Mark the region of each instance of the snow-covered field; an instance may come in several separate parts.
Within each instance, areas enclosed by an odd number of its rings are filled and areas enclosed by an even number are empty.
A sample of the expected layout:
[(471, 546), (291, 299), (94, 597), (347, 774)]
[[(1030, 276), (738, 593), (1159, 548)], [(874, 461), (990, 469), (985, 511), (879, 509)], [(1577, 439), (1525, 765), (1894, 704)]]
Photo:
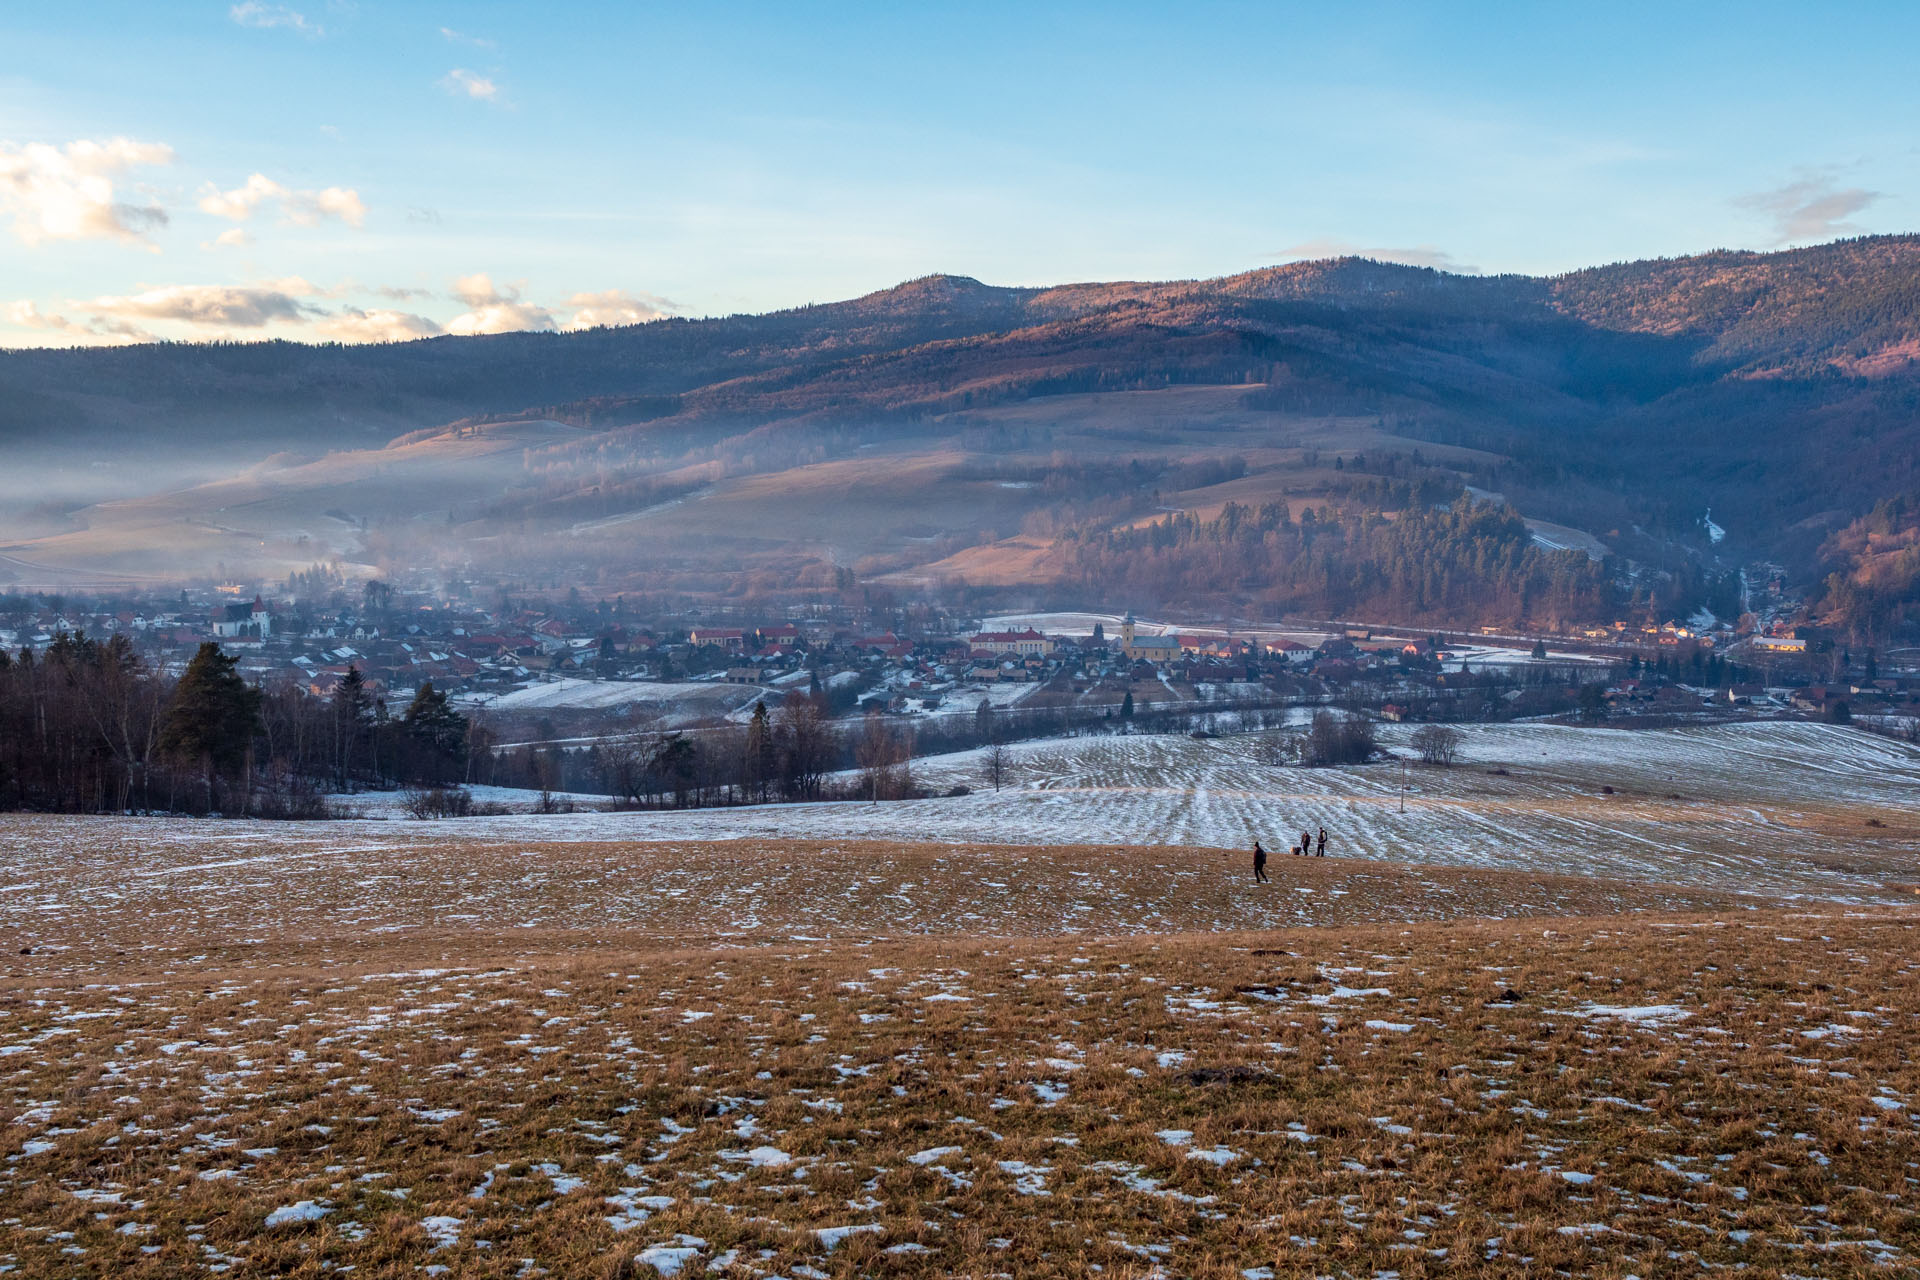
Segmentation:
[(1605, 670), (1616, 660), (1614, 656), (1567, 652), (1550, 649), (1545, 659), (1533, 657), (1531, 650), (1526, 648), (1466, 642), (1448, 644), (1446, 668), (1452, 670), (1464, 665), (1470, 671), (1494, 670), (1541, 665), (1556, 667), (1586, 664)]
[(574, 678), (564, 678), (535, 684), (492, 697), (480, 696), (462, 698), (463, 704), (498, 711), (571, 710), (655, 706), (660, 710), (701, 719), (722, 716), (767, 694), (758, 686), (728, 684), (716, 681), (681, 682), (605, 681)]
[[(1657, 880), (1683, 886), (1850, 895), (1875, 892), (1893, 872), (1875, 856), (1920, 853), (1910, 816), (1920, 811), (1920, 749), (1859, 731), (1815, 724), (1771, 722), (1641, 732), (1529, 724), (1469, 728), (1461, 764), (1449, 770), (1397, 764), (1315, 771), (1261, 763), (1259, 735), (1206, 740), (1159, 735), (1043, 741), (1016, 745), (1011, 783), (998, 793), (985, 789), (980, 752), (917, 761), (917, 778), (933, 788), (969, 785), (972, 795), (871, 806), (853, 802), (664, 813), (506, 817), (444, 824), (444, 831), (541, 840), (864, 839), (1040, 844), (1189, 845), (1245, 849), (1256, 838), (1283, 852), (1300, 831), (1327, 827), (1333, 856)], [(1383, 742), (1405, 755), (1412, 726), (1384, 726)], [(409, 830), (380, 838), (431, 839), (434, 832)]]
[[(1920, 751), (1852, 730), (1793, 723), (1634, 732), (1524, 725), (1471, 729), (1462, 765), (1310, 771), (1263, 764), (1259, 738), (1126, 737), (1022, 745), (1013, 787), (945, 799), (686, 813), (290, 823), (0, 816), (0, 926), (11, 941), (0, 985), (1, 1274), (36, 1276), (897, 1276), (1664, 1275), (1913, 1274), (1912, 1172), (1920, 1141), (1914, 898)], [(1259, 885), (1233, 846), (1325, 823), (1331, 857), (1277, 860)], [(934, 783), (981, 783), (975, 752), (921, 764)]]
[[(407, 819), (407, 793), (403, 791), (370, 791), (337, 797), (337, 803), (353, 817), (377, 820)], [(538, 801), (540, 793), (518, 788), (484, 785), (469, 785), (464, 788), (477, 809), (498, 809), (520, 813), (529, 812)], [(556, 792), (550, 796), (558, 804), (577, 809), (595, 809), (608, 807), (610, 798), (604, 795)]]
[[(1080, 612), (1033, 612), (996, 615), (983, 619), (982, 628), (986, 630), (1015, 630), (1031, 627), (1050, 635), (1090, 637), (1096, 624), (1102, 627), (1110, 643), (1118, 641), (1123, 615)], [(1136, 632), (1143, 636), (1178, 634), (1206, 636), (1233, 636), (1248, 639), (1273, 640), (1288, 639), (1314, 647), (1329, 638), (1330, 633), (1322, 630), (1303, 630), (1281, 627), (1227, 627), (1216, 624), (1187, 624), (1136, 618)]]
[[(531, 814), (426, 822), (401, 819), (392, 805), (373, 805), (388, 821), (286, 824), (123, 818), (7, 818), (0, 821), (15, 855), (16, 881), (0, 887), (0, 922), (59, 907), (59, 885), (36, 886), (28, 865), (83, 865), (111, 851), (100, 873), (109, 881), (151, 867), (209, 865), (267, 857), (291, 877), (351, 867), (365, 850), (399, 851), (425, 862), (451, 842), (573, 843), (815, 840), (1128, 848), (1183, 845), (1245, 850), (1257, 837), (1278, 854), (1275, 871), (1286, 875), (1286, 849), (1300, 831), (1327, 828), (1332, 857), (1649, 881), (1673, 889), (1874, 900), (1906, 897), (1920, 874), (1920, 749), (1855, 730), (1812, 724), (1774, 722), (1646, 731), (1519, 725), (1469, 728), (1461, 764), (1449, 770), (1396, 763), (1311, 771), (1262, 762), (1260, 735), (1205, 740), (1147, 735), (1045, 741), (1014, 746), (1010, 781), (998, 794), (986, 786), (980, 752), (916, 761), (917, 777), (936, 790), (968, 785), (972, 794), (875, 805), (847, 802), (674, 812)], [(1385, 726), (1385, 743), (1405, 755), (1409, 726)], [(511, 792), (482, 797), (511, 803)]]

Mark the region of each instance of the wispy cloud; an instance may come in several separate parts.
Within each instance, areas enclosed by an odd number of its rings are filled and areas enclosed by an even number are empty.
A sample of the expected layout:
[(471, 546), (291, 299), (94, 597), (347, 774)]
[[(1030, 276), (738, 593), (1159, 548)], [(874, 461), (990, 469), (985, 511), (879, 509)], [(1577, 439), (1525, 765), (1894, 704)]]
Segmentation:
[(1864, 229), (1848, 220), (1882, 198), (1882, 193), (1859, 187), (1839, 186), (1840, 168), (1832, 166), (1802, 171), (1797, 179), (1775, 189), (1736, 197), (1736, 206), (1767, 216), (1773, 223), (1774, 245), (1860, 233)]
[(247, 221), (260, 204), (271, 201), (277, 203), (285, 220), (298, 225), (310, 226), (332, 217), (356, 228), (363, 225), (366, 209), (356, 190), (332, 186), (321, 190), (293, 190), (256, 172), (240, 187), (224, 191), (209, 183), (197, 205), (204, 212), (235, 221)]
[(1312, 260), (1350, 256), (1397, 264), (1428, 268), (1459, 274), (1480, 274), (1480, 266), (1460, 262), (1452, 254), (1431, 245), (1399, 248), (1363, 246), (1350, 241), (1322, 237), (1279, 250), (1270, 256), (1282, 260)]
[(239, 25), (261, 29), (287, 29), (309, 38), (317, 38), (324, 35), (324, 29), (297, 11), (286, 6), (261, 3), (260, 0), (245, 0), (229, 8), (230, 19)]
[(0, 213), (12, 215), (15, 235), (30, 246), (51, 240), (113, 239), (157, 249), (146, 233), (167, 223), (167, 212), (155, 203), (138, 204), (116, 199), (115, 181), (130, 168), (169, 165), (175, 157), (170, 146), (115, 137), (104, 142), (81, 140), (62, 146), (38, 143), (21, 146), (0, 142)]
[[(263, 331), (299, 338), (355, 343), (408, 341), (447, 334), (469, 335), (585, 329), (642, 323), (672, 314), (675, 304), (651, 294), (615, 289), (574, 293), (566, 299), (571, 315), (563, 325), (555, 309), (524, 298), (520, 284), (499, 285), (485, 272), (457, 278), (449, 295), (415, 287), (368, 285), (348, 278), (327, 286), (296, 276), (234, 284), (182, 284), (142, 287), (126, 294), (67, 300), (45, 308), (30, 299), (0, 305), (0, 324), (81, 343), (152, 341), (185, 333), (197, 339), (260, 337)], [(444, 322), (405, 305), (435, 297), (457, 300), (466, 310)]]
[(502, 101), (502, 89), (495, 80), (466, 68), (456, 68), (443, 77), (439, 83), (443, 89), (457, 97), (462, 96), (472, 99), (498, 103)]
[(492, 49), (496, 47), (496, 42), (490, 39), (471, 35), (443, 25), (439, 30), (444, 39), (451, 43), (479, 48)]
[(8, 305), (5, 318), (9, 324), (20, 328), (59, 334), (85, 344), (108, 343), (122, 343), (152, 340), (152, 335), (138, 326), (123, 321), (96, 319), (84, 322), (75, 321), (62, 314), (41, 312), (33, 301), (19, 301)]

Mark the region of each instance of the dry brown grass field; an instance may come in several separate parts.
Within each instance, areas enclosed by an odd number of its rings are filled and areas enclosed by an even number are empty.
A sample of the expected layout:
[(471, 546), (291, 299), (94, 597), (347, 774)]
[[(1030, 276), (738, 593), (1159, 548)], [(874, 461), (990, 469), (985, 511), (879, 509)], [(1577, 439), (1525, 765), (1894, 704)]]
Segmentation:
[(190, 838), (57, 853), (48, 828), (14, 822), (13, 936), (0, 981), (0, 1266), (17, 1276), (1112, 1276), (1668, 1276), (1742, 1267), (1761, 1275), (1895, 1275), (1915, 1267), (1920, 909), (1802, 904), (1628, 880), (1279, 856), (1266, 886), (1225, 851), (765, 841), (636, 844), (468, 839), (367, 843), (354, 863), (299, 876), (300, 840)]

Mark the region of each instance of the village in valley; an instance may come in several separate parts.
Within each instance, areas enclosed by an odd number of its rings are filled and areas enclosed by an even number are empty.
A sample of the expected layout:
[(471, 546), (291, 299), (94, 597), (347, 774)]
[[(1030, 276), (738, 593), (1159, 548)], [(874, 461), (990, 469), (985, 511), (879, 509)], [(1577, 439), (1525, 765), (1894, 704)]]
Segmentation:
[(1796, 619), (1789, 600), (1735, 623), (1621, 622), (1554, 636), (1486, 628), (1467, 633), (1328, 620), (1180, 624), (1121, 611), (972, 615), (936, 599), (742, 608), (723, 605), (632, 606), (624, 599), (475, 603), (476, 588), (409, 589), (370, 579), (356, 588), (319, 568), (290, 578), (278, 591), (234, 585), (188, 588), (166, 598), (0, 597), (0, 645), (12, 652), (45, 650), (63, 636), (125, 640), (151, 669), (178, 672), (204, 642), (219, 644), (246, 682), (303, 699), (333, 700), (344, 680), (362, 681), (373, 717), (399, 716), (426, 686), (487, 728), (465, 768), (467, 781), (530, 785), (528, 747), (547, 753), (539, 773), (592, 792), (591, 748), (614, 738), (744, 727), (756, 710), (803, 696), (847, 726), (877, 714), (902, 727), (908, 753), (962, 749), (985, 742), (1123, 731), (1226, 733), (1281, 727), (1321, 707), (1382, 722), (1470, 724), (1544, 720), (1640, 727), (1767, 717), (1850, 721), (1911, 737), (1920, 720), (1920, 665), (1911, 654), (1856, 653)]

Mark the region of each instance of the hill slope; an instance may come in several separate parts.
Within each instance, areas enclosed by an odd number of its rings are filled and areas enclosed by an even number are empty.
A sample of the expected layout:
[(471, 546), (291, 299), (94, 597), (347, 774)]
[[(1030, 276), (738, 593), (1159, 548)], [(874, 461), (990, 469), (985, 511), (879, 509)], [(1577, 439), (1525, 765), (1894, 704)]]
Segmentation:
[[(1881, 502), (1920, 486), (1920, 236), (1860, 239), (1776, 254), (1729, 253), (1599, 267), (1556, 278), (1470, 277), (1356, 259), (1291, 264), (1213, 280), (1007, 288), (936, 275), (846, 302), (789, 311), (574, 333), (449, 337), (377, 347), (161, 346), (0, 353), (0, 441), (37, 475), (29, 493), (0, 493), (8, 555), (57, 566), (110, 566), (125, 507), (90, 507), (102, 497), (141, 499), (232, 476), (277, 452), (379, 448), (403, 433), (414, 456), (461, 437), (441, 424), (547, 418), (575, 429), (506, 456), (479, 481), (428, 493), (436, 530), (416, 510), (379, 539), (332, 547), (352, 559), (445, 562), (449, 527), (469, 553), (480, 539), (527, 535), (537, 555), (558, 554), (548, 534), (612, 519), (670, 552), (678, 529), (704, 524), (729, 530), (727, 556), (786, 581), (809, 564), (863, 564), (863, 572), (896, 573), (1018, 537), (1049, 539), (1069, 525), (1163, 509), (1218, 510), (1183, 467), (1239, 467), (1239, 501), (1348, 502), (1356, 484), (1324, 475), (1328, 455), (1386, 481), (1442, 466), (1446, 483), (1500, 491), (1526, 515), (1576, 526), (1643, 564), (1707, 574), (1730, 551), (1779, 558), (1807, 583), (1850, 567), (1839, 531)], [(834, 493), (866, 494), (869, 527), (842, 536)], [(1707, 507), (1732, 540), (1717, 551), (1701, 533)], [(245, 526), (252, 545), (285, 541), (286, 527)], [(270, 572), (297, 555), (241, 558)], [(119, 471), (92, 465), (110, 438)], [(663, 502), (682, 513), (648, 529)], [(388, 518), (348, 509), (371, 530)]]

